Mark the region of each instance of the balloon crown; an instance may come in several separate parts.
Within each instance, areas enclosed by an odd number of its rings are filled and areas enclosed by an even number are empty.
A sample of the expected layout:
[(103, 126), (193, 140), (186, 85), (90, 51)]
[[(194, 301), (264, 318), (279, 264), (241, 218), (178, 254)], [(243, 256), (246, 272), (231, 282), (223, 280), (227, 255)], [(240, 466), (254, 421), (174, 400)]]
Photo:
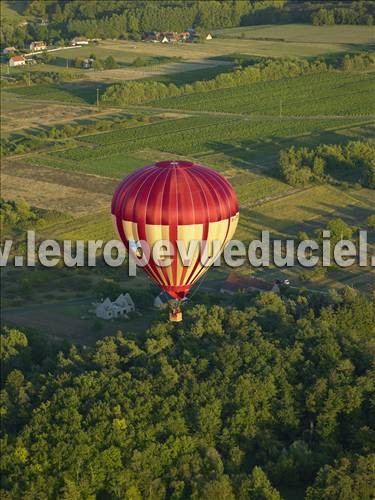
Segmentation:
[(191, 167), (195, 164), (191, 162), (183, 160), (175, 160), (169, 161), (171, 160), (166, 160), (164, 161), (156, 162), (154, 166), (166, 168), (164, 167), (173, 168), (184, 168)]

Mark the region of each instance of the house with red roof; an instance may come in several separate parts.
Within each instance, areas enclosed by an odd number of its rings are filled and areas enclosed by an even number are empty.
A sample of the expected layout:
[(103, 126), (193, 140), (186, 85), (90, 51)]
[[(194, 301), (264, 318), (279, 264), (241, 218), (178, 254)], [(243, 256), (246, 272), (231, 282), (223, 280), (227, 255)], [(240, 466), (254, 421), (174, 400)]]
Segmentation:
[(266, 291), (272, 291), (276, 293), (280, 292), (279, 286), (276, 284), (267, 282), (261, 279), (248, 277), (237, 274), (233, 272), (228, 275), (227, 278), (220, 288), (220, 292), (225, 294), (233, 295), (238, 292)]
[(9, 60), (9, 65), (10, 67), (14, 67), (21, 66), (26, 64), (26, 59), (24, 56), (18, 55), (14, 55), (16, 56), (12, 56)]

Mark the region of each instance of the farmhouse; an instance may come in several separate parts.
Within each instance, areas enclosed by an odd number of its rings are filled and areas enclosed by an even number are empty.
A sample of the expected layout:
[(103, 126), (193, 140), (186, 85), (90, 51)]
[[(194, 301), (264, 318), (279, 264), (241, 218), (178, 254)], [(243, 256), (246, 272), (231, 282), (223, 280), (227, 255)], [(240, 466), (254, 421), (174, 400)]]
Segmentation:
[(221, 287), (220, 292), (224, 294), (234, 295), (238, 292), (265, 291), (272, 291), (276, 293), (280, 292), (278, 285), (273, 283), (269, 283), (263, 280), (255, 278), (250, 278), (243, 276), (237, 274), (232, 272), (228, 276), (226, 280)]
[(14, 67), (21, 66), (26, 64), (26, 59), (24, 56), (16, 55), (9, 59), (9, 65), (10, 67)]
[(79, 37), (76, 37), (72, 39), (70, 43), (71, 46), (79, 46), (88, 45), (89, 43), (88, 39)]
[(110, 319), (122, 317), (127, 317), (127, 313), (134, 312), (135, 310), (135, 305), (129, 293), (125, 293), (127, 294), (122, 294), (113, 302), (107, 297), (104, 301), (92, 304), (95, 306), (95, 313), (98, 318), (109, 320)]
[(43, 41), (32, 41), (30, 45), (30, 50), (35, 52), (36, 51), (41, 51), (46, 49), (47, 47), (46, 43)]
[(4, 48), (2, 52), (3, 54), (4, 55), (16, 52), (17, 49), (16, 48), (12, 46), (13, 47), (8, 47)]
[(144, 41), (156, 42), (167, 43), (176, 43), (182, 41), (187, 41), (193, 36), (190, 30), (178, 33), (176, 32), (152, 32), (147, 34), (143, 40)]

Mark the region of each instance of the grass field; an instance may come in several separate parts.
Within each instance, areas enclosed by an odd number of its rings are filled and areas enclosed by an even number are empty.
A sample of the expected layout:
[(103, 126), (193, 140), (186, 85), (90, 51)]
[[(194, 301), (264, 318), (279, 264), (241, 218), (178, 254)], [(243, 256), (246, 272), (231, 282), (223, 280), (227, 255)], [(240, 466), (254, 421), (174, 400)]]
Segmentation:
[(214, 31), (214, 35), (223, 38), (242, 38), (254, 40), (259, 39), (275, 39), (291, 43), (296, 42), (310, 44), (351, 44), (358, 45), (375, 44), (375, 36), (373, 26), (336, 25), (334, 26), (316, 26), (304, 24), (290, 24), (287, 25), (245, 26), (247, 27), (230, 28)]
[[(229, 29), (221, 30), (217, 37), (203, 43), (175, 45), (169, 44), (156, 44), (141, 42), (119, 41), (103, 41), (100, 47), (118, 51), (148, 54), (157, 54), (171, 57), (175, 56), (187, 59), (205, 59), (233, 53), (275, 57), (298, 56), (296, 57), (324, 55), (342, 52), (355, 51), (368, 47), (375, 43), (372, 27), (364, 26), (328, 26), (320, 27), (293, 24), (267, 27), (259, 26), (240, 28), (245, 31), (259, 31), (267, 29), (267, 34), (260, 34), (248, 39), (238, 38), (237, 34), (233, 37), (235, 30)], [(270, 38), (271, 40), (262, 40), (262, 38)], [(299, 39), (293, 40), (295, 35)], [(287, 41), (280, 41), (281, 37)]]
[[(350, 192), (345, 192), (332, 186), (317, 186), (301, 190), (278, 199), (263, 203), (260, 207), (242, 211), (239, 232), (238, 236), (248, 241), (250, 236), (259, 237), (260, 231), (265, 228), (269, 229), (273, 236), (280, 236), (295, 237), (298, 231), (306, 231), (313, 236), (313, 230), (323, 226), (332, 216), (341, 217), (348, 221), (356, 220), (358, 225), (365, 226), (366, 219), (371, 213), (371, 205), (353, 198)], [(251, 232), (248, 231), (251, 226)]]
[(83, 104), (94, 104), (96, 101), (96, 88), (103, 92), (107, 85), (99, 84), (94, 85), (90, 83), (82, 84), (81, 82), (79, 85), (69, 84), (41, 84), (24, 87), (7, 88), (6, 93), (25, 98), (36, 100), (40, 99), (45, 100)]

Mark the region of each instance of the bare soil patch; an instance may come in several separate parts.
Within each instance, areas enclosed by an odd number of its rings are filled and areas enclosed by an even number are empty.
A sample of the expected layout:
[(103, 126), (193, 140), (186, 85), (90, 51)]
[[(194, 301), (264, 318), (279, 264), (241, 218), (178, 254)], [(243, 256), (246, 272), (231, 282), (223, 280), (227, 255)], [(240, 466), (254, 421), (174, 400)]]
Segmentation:
[(11, 132), (22, 129), (51, 125), (68, 122), (75, 120), (89, 119), (100, 116), (111, 114), (118, 111), (108, 107), (104, 110), (97, 110), (97, 108), (90, 106), (65, 105), (54, 104), (48, 105), (41, 103), (34, 105), (32, 109), (20, 109), (15, 112), (14, 110), (4, 110), (1, 116), (2, 120), (2, 132)]
[(1, 172), (2, 184), (2, 196), (7, 199), (23, 199), (35, 207), (67, 213), (75, 216), (79, 216), (107, 209), (110, 205), (112, 197), (117, 181), (96, 176), (66, 172), (57, 169), (42, 167), (32, 167), (8, 160), (2, 166)]

